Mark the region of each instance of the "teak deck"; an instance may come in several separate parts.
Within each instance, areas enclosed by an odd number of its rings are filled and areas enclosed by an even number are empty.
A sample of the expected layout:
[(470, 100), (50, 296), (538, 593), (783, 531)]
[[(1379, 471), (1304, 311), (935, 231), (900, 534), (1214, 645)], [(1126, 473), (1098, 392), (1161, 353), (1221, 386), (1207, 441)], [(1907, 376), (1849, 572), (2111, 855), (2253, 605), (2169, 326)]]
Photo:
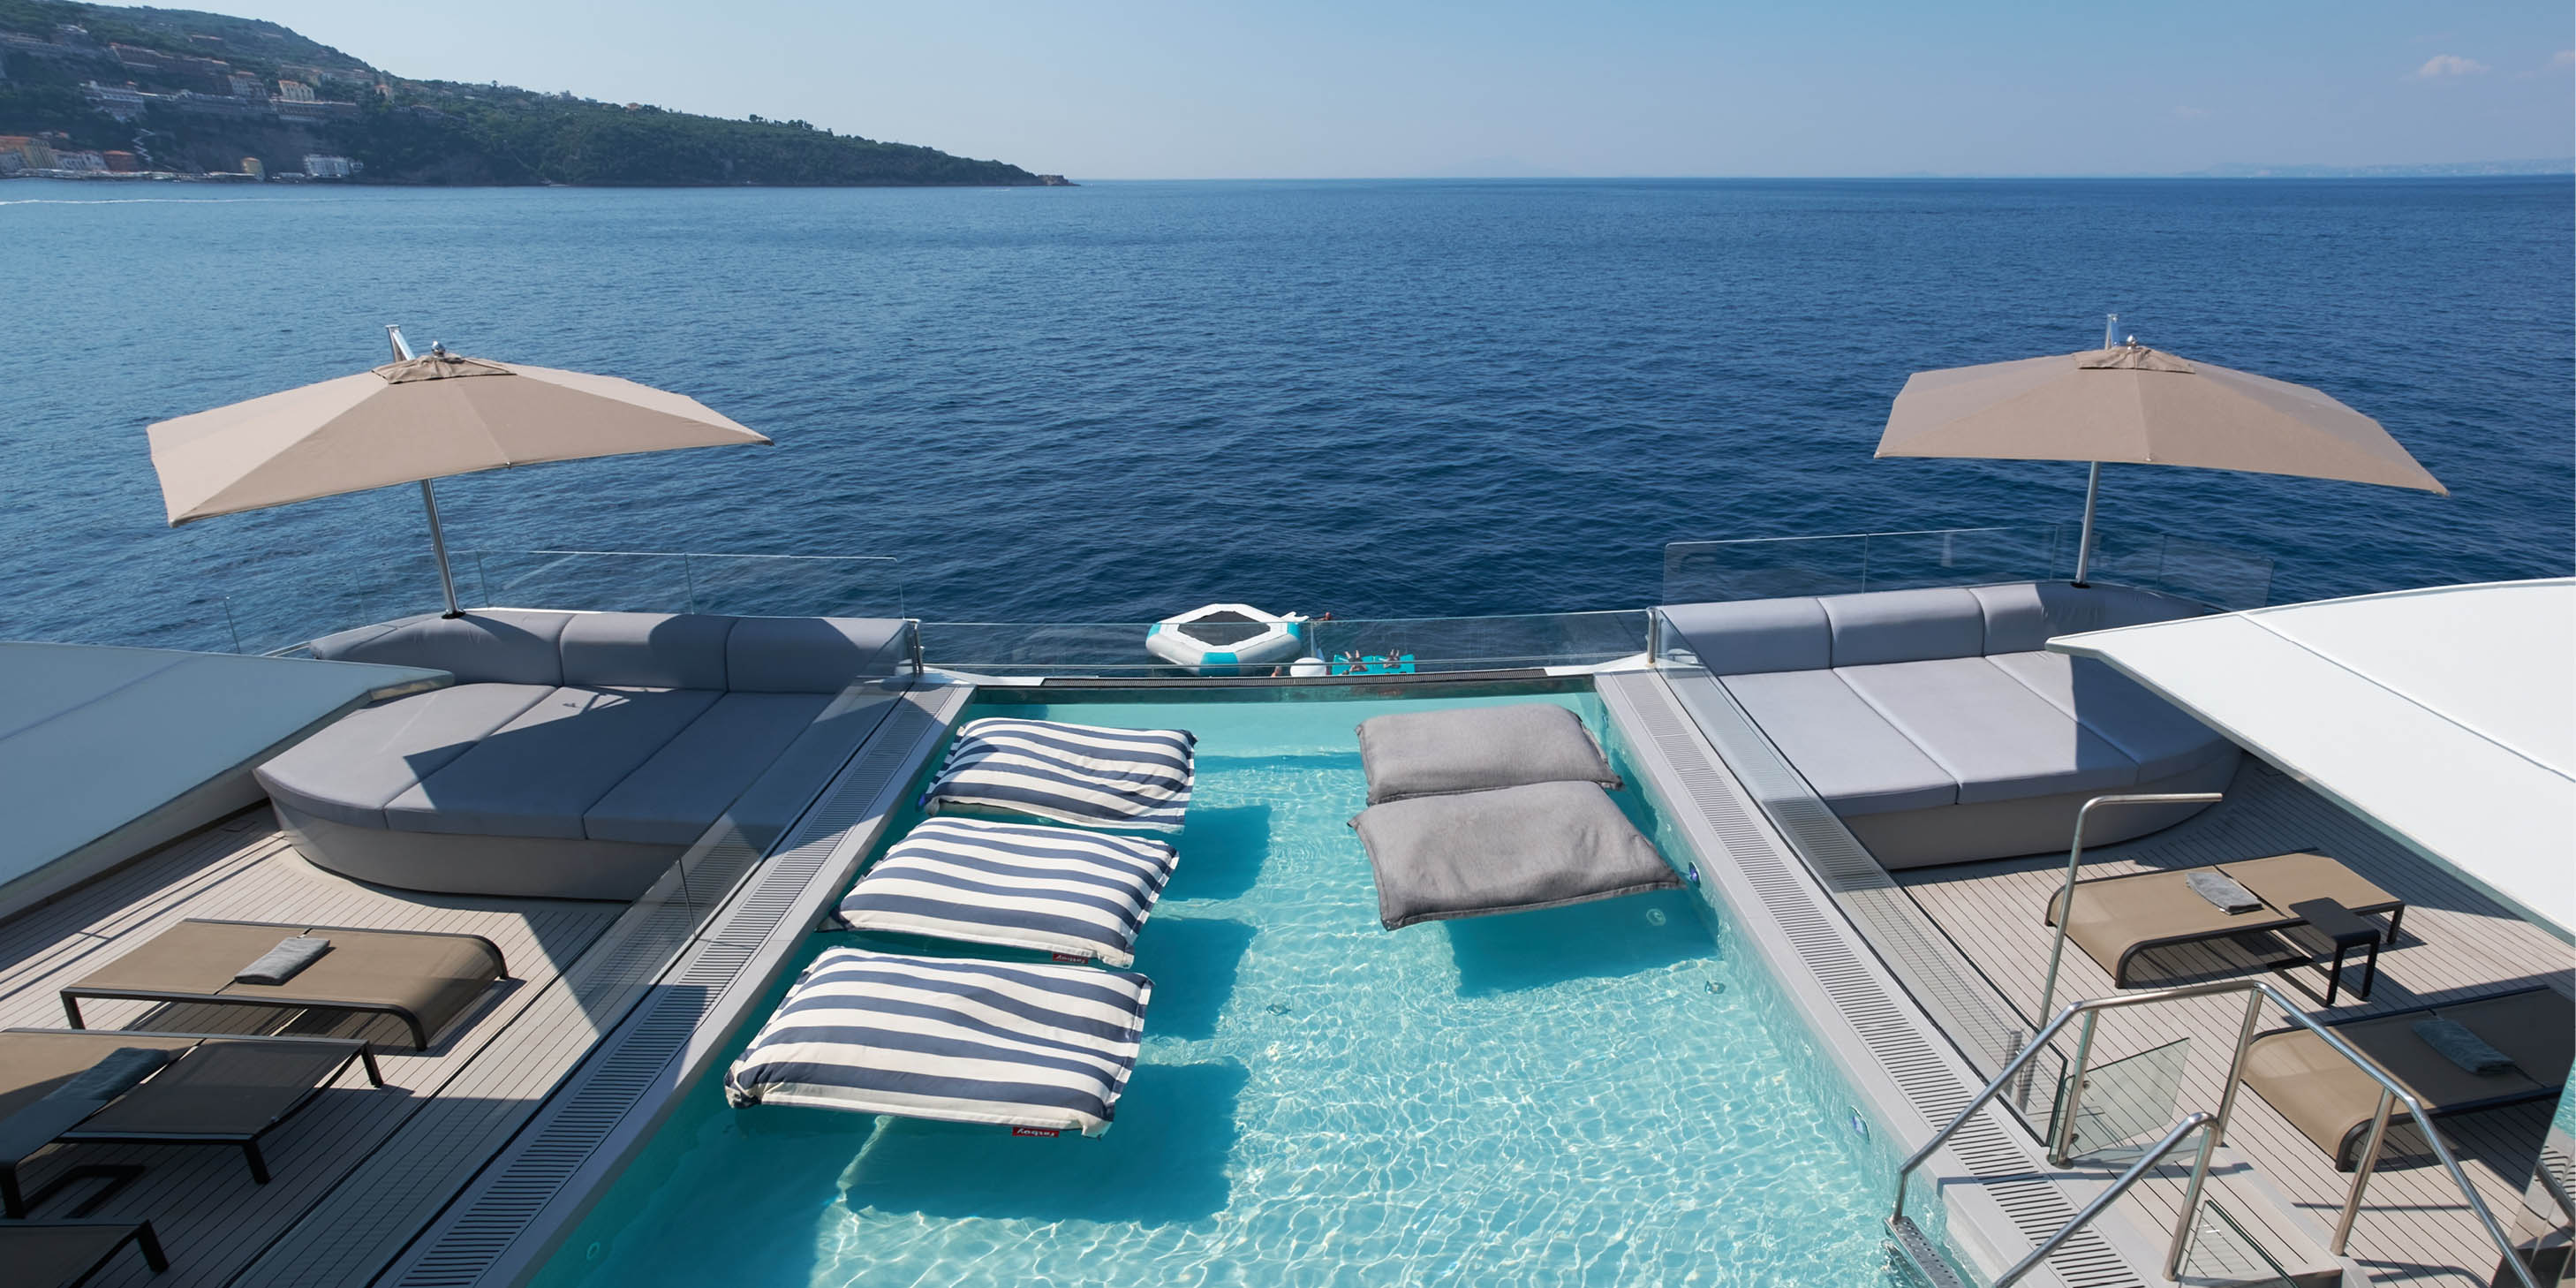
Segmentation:
[[(2576, 951), (2294, 781), (2249, 760), (2223, 803), (2173, 829), (2126, 844), (2086, 852), (2085, 877), (2198, 866), (2300, 849), (2322, 850), (2407, 902), (2402, 936), (2382, 952), (2374, 993), (2367, 1001), (2351, 996), (2357, 965), (2332, 1010), (2322, 1009), (2323, 972), (2303, 967), (2265, 976), (2325, 1020), (2342, 1019), (2542, 985), (2576, 990)], [(2060, 856), (1903, 871), (1893, 878), (2025, 1020), (2035, 1020), (2053, 934), (2041, 913), (2065, 877)], [(2499, 1256), (2445, 1172), (2427, 1156), (2382, 1163), (2368, 1190), (2346, 1254), (2377, 1283), (2483, 1288)], [(2180, 1093), (2161, 1121), (2167, 1124), (2193, 1109), (2215, 1109), (2243, 1012), (2241, 999), (2219, 996), (2106, 1014), (2095, 1042), (2094, 1069), (2188, 1036)], [(2324, 1245), (2352, 1179), (2259, 1097), (2241, 1094), (2228, 1144), (2307, 1221), (2309, 1238)], [(2512, 1232), (2553, 1105), (2536, 1103), (2436, 1121), (2497, 1218)], [(2222, 945), (2161, 953), (2158, 975), (2131, 988), (2254, 975)], [(2068, 945), (2061, 970), (2057, 1003), (2114, 993), (2110, 978), (2080, 947)], [(2169, 1230), (2184, 1189), (2177, 1168), (2132, 1191)], [(2265, 1029), (2285, 1022), (2267, 1014)]]
[[(349, 1021), (331, 1031), (375, 1037), (387, 1087), (375, 1090), (354, 1073), (342, 1077), (263, 1141), (274, 1181), (254, 1185), (235, 1151), (135, 1145), (57, 1145), (25, 1169), (32, 1186), (78, 1163), (140, 1163), (147, 1170), (98, 1209), (97, 1216), (152, 1220), (172, 1259), (170, 1272), (152, 1275), (139, 1257), (121, 1257), (91, 1283), (102, 1285), (211, 1285), (231, 1282), (386, 1139), (459, 1087), (470, 1071), (515, 1064), (507, 1097), (489, 1107), (504, 1117), (529, 1112), (572, 1062), (559, 1056), (530, 1066), (517, 1058), (523, 1051), (589, 1044), (550, 1043), (534, 1022), (538, 1002), (628, 909), (624, 904), (393, 895), (323, 872), (296, 856), (264, 807), (169, 847), (67, 897), (0, 925), (0, 1026), (60, 1027), (66, 1022), (57, 989), (183, 917), (205, 917), (475, 933), (498, 943), (512, 974), (425, 1052), (413, 1053), (404, 1034), (372, 1032), (389, 1019)], [(152, 1028), (207, 1032), (254, 1032), (280, 1017), (248, 1009), (100, 1000), (83, 1005), (92, 1029), (120, 1028), (157, 1009)], [(84, 1181), (51, 1198), (34, 1216), (61, 1216), (96, 1192)], [(377, 1235), (403, 1240), (429, 1213), (390, 1211)], [(483, 1153), (461, 1134), (451, 1165), (472, 1168)], [(587, 1021), (603, 1028), (616, 1017), (602, 1014)]]

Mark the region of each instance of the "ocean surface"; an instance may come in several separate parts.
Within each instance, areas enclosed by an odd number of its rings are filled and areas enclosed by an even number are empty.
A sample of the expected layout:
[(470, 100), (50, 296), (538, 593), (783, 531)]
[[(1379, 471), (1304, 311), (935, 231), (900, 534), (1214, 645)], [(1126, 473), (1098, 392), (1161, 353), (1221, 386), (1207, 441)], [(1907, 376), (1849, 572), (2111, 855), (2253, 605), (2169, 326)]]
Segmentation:
[(166, 529), (144, 435), (147, 424), (384, 362), (383, 322), (472, 355), (615, 374), (684, 392), (775, 438), (778, 446), (560, 464), (455, 479), (439, 491), (453, 547), (892, 555), (906, 612), (935, 621), (1145, 621), (1216, 599), (1353, 618), (1632, 608), (1658, 600), (1667, 541), (2072, 521), (2082, 500), (2081, 465), (1871, 459), (1888, 405), (1910, 371), (2095, 347), (2108, 310), (2142, 343), (2319, 387), (2377, 418), (2453, 490), (2447, 498), (2354, 485), (2136, 466), (2105, 471), (2105, 530), (2161, 530), (2271, 559), (2274, 600), (2571, 571), (2576, 459), (2576, 184), (2559, 178), (2388, 181), (1561, 181), (1116, 183), (1020, 190), (421, 190), (0, 183), (1, 637), (224, 646), (436, 605), (416, 491), (405, 487)]

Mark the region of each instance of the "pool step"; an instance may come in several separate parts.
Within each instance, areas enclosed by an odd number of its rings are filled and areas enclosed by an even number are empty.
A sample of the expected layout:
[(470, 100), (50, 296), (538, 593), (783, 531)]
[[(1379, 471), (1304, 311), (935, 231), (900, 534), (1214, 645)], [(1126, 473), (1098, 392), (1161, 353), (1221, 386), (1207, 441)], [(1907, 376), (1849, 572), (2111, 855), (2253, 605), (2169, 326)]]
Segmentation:
[(1892, 1246), (1903, 1255), (1914, 1271), (1929, 1288), (1970, 1288), (1943, 1257), (1910, 1217), (1896, 1216), (1888, 1222)]

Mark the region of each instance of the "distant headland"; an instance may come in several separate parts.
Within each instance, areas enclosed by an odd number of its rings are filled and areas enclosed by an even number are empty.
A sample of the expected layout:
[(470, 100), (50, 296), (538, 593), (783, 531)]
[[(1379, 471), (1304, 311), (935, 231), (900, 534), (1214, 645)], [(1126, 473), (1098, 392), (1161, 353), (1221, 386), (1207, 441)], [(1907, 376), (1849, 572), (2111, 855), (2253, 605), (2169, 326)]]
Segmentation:
[(837, 134), (802, 121), (730, 120), (507, 87), (400, 78), (274, 23), (200, 12), (30, 0), (0, 0), (0, 176), (355, 182), (426, 185), (765, 186), (1060, 186), (1068, 181), (998, 161), (961, 158), (934, 149)]

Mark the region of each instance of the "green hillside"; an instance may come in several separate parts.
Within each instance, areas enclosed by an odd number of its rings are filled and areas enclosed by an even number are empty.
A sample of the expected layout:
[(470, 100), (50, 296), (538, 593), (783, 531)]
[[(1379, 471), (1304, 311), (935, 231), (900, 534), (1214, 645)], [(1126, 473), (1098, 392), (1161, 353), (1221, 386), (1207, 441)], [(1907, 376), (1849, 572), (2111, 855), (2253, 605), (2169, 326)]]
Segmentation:
[(30, 0), (0, 0), (0, 136), (31, 136), (58, 150), (131, 153), (138, 168), (189, 173), (239, 170), (244, 157), (258, 158), (270, 174), (301, 172), (306, 154), (342, 155), (361, 163), (363, 181), (417, 184), (720, 185), (1031, 185), (1063, 181), (1005, 163), (956, 157), (930, 148), (840, 135), (799, 122), (736, 121), (496, 86), (406, 79), (273, 23), (201, 12)]

